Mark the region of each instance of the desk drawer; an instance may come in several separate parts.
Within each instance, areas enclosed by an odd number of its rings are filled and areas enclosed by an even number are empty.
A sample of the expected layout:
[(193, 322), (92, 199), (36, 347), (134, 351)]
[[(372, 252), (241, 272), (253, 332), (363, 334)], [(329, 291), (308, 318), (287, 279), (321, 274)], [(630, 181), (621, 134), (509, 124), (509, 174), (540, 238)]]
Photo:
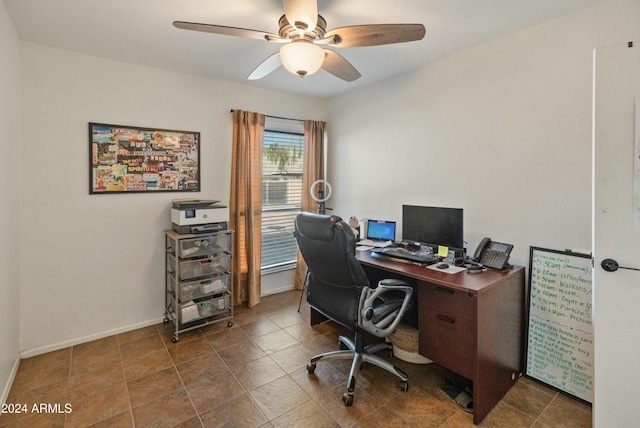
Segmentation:
[(419, 304), (419, 353), (448, 369), (470, 379), (475, 379), (474, 369), (476, 362), (476, 344), (475, 340), (476, 326), (473, 318), (457, 315), (445, 309), (430, 305)]
[(418, 300), (420, 305), (429, 305), (439, 308), (455, 315), (463, 316), (468, 318), (475, 317), (475, 295), (462, 291), (434, 284), (421, 282), (419, 286), (418, 295)]

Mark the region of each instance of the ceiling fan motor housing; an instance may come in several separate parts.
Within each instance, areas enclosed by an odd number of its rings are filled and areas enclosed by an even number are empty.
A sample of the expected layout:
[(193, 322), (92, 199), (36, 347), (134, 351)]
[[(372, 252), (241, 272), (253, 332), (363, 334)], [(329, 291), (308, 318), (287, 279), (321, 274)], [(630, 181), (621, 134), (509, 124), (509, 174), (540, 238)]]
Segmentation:
[(297, 28), (290, 24), (285, 15), (282, 15), (279, 21), (279, 34), (280, 38), (294, 40), (301, 38), (307, 39), (311, 41), (322, 40), (326, 32), (326, 21), (320, 14), (318, 17), (316, 28), (312, 30), (309, 30), (304, 23), (300, 23), (296, 22)]

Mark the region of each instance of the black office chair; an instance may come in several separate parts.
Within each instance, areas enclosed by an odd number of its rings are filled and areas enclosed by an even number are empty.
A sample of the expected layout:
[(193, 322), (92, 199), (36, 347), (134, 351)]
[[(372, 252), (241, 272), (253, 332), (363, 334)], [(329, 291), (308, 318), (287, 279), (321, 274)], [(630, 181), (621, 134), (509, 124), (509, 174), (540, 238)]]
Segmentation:
[(371, 288), (367, 277), (355, 256), (355, 238), (350, 226), (339, 217), (332, 215), (324, 215), (302, 212), (296, 216), (294, 234), (308, 269), (307, 299), (310, 306), (330, 319), (355, 332), (354, 341), (344, 336), (339, 337), (340, 350), (314, 356), (307, 367), (309, 373), (314, 373), (317, 361), (331, 359), (353, 359), (347, 385), (347, 391), (342, 398), (345, 405), (350, 406), (353, 402), (353, 396), (357, 377), (363, 363), (370, 363), (380, 367), (400, 377), (399, 388), (404, 391), (408, 391), (408, 377), (404, 372), (374, 353), (383, 350), (392, 353), (392, 345), (384, 342), (380, 342), (364, 346), (364, 334), (370, 334), (382, 339), (394, 331), (409, 306), (413, 289), (404, 282), (396, 279), (384, 279), (379, 282), (377, 288)]

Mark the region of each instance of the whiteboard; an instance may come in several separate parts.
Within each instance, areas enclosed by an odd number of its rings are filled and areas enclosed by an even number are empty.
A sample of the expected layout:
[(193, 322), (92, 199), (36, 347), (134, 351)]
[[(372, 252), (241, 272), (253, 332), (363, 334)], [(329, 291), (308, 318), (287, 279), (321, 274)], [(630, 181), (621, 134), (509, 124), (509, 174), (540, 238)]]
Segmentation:
[(529, 273), (529, 301), (527, 313), (527, 330), (525, 360), (525, 375), (589, 403), (593, 403), (594, 347), (594, 340), (592, 318), (592, 261), (589, 255), (531, 247)]

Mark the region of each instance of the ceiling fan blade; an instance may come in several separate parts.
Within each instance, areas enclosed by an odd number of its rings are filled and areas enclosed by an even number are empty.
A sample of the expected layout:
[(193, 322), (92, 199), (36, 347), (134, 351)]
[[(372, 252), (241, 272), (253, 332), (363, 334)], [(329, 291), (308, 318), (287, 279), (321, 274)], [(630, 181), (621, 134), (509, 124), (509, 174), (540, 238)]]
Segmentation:
[(350, 82), (358, 79), (361, 75), (346, 59), (339, 54), (329, 49), (322, 49), (325, 53), (325, 58), (322, 65), (322, 69), (345, 81)]
[(280, 39), (280, 37), (276, 35), (262, 31), (217, 25), (205, 24), (180, 21), (174, 21), (173, 24), (176, 28), (195, 31), (196, 31), (239, 37), (254, 39), (276, 41)]
[(318, 13), (318, 9), (317, 0), (283, 0), (284, 13), (289, 23), (293, 26), (297, 28), (300, 26), (295, 23), (303, 23), (306, 27), (305, 29), (310, 31), (316, 28)]
[(338, 47), (360, 47), (399, 43), (421, 40), (424, 36), (426, 32), (424, 25), (420, 24), (373, 24), (371, 25), (364, 25), (343, 27), (334, 29), (330, 31), (325, 35), (325, 39), (334, 39), (328, 44)]
[(277, 52), (265, 59), (265, 60), (255, 68), (247, 78), (249, 80), (257, 80), (262, 78), (269, 74), (275, 70), (282, 65), (280, 58), (279, 52)]

